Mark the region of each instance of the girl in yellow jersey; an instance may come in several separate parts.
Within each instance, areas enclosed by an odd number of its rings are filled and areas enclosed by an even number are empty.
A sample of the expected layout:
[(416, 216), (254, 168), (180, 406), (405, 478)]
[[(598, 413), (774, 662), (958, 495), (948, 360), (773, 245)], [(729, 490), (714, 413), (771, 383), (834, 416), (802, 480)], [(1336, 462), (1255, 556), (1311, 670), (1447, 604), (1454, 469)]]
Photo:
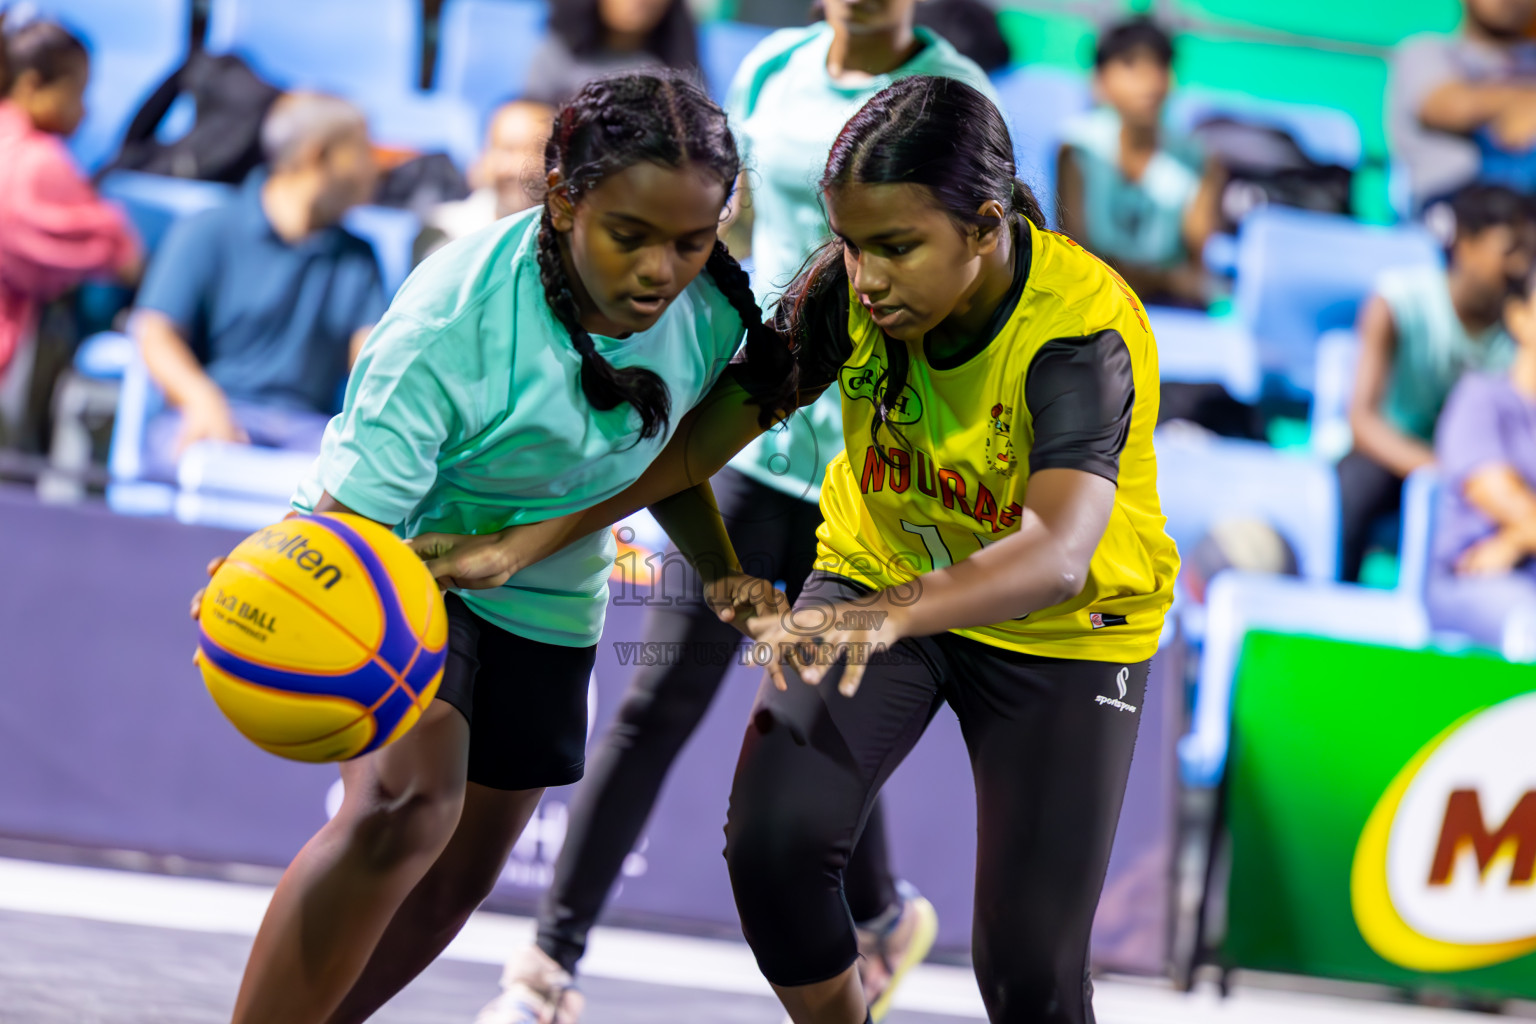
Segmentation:
[[(770, 669), (737, 768), (727, 828), (727, 857), (744, 931), (763, 971), (797, 1024), (855, 1024), (866, 1019), (853, 924), (841, 892), (842, 872), (880, 787), (915, 744), (942, 702), (958, 714), (972, 762), (979, 804), (973, 961), (992, 1022), (1086, 1024), (1093, 1020), (1087, 965), (1090, 929), (1108, 861), (1142, 707), (1149, 660), (1156, 649), (1179, 561), (1159, 508), (1152, 438), (1158, 399), (1157, 351), (1140, 302), (1115, 273), (1067, 237), (1047, 231), (1030, 190), (1015, 179), (1011, 142), (998, 110), (978, 92), (952, 79), (906, 78), (877, 95), (844, 127), (820, 183), (836, 239), (792, 288), (776, 319), (799, 353), (801, 401), (832, 385), (841, 388), (846, 449), (826, 471), (817, 566), (792, 613), (748, 619)], [(464, 582), (516, 570), (571, 537), (712, 472), (755, 431), (752, 406), (740, 395), (698, 413), (632, 492), (569, 522), (493, 538), (428, 540), (430, 549), (449, 553), (433, 570)]]

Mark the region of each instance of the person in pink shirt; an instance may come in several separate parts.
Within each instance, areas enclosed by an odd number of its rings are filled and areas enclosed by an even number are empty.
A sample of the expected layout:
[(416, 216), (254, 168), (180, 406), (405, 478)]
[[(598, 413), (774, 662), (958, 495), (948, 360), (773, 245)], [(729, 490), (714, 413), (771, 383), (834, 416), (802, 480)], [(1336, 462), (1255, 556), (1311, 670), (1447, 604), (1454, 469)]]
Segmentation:
[(5, 69), (9, 75), (0, 104), (0, 379), (31, 328), (39, 306), (89, 277), (114, 277), (129, 283), (136, 281), (143, 266), (139, 241), (122, 213), (99, 196), (70, 157), (62, 139), (73, 132), (84, 115), (83, 96), (89, 76), (89, 57), (83, 44), (60, 25), (36, 20), (5, 32)]

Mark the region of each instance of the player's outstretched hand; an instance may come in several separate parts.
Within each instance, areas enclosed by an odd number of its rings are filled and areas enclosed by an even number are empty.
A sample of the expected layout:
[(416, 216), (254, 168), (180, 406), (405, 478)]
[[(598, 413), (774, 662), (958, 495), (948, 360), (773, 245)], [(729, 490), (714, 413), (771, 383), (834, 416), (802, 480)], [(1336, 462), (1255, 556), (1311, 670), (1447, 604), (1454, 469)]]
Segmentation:
[(721, 620), (731, 624), (748, 637), (754, 636), (754, 623), (775, 621), (789, 612), (790, 606), (786, 595), (766, 580), (743, 574), (725, 576), (708, 584), (704, 588), (705, 601)]
[(502, 586), (514, 573), (511, 557), (503, 541), (503, 534), (467, 535), (427, 533), (407, 540), (407, 544), (424, 562), (442, 589), (491, 589)]
[(899, 606), (865, 602), (804, 602), (792, 612), (774, 619), (755, 619), (752, 635), (766, 652), (758, 657), (779, 690), (788, 689), (783, 667), (787, 664), (796, 670), (804, 684), (818, 685), (835, 664), (846, 662), (837, 690), (843, 697), (854, 697), (871, 656), (888, 648), (904, 637)]

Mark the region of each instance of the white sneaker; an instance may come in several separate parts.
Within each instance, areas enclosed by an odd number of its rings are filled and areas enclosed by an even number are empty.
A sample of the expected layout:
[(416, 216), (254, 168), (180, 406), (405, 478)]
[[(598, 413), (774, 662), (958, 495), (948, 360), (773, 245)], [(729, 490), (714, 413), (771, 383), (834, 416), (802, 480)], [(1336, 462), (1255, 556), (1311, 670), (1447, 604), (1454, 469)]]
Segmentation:
[(574, 986), (574, 978), (537, 946), (531, 946), (510, 959), (505, 966), (501, 978), (501, 993), (481, 1010), (475, 1019), (475, 1024), (577, 1024), (584, 1005), (584, 998)]

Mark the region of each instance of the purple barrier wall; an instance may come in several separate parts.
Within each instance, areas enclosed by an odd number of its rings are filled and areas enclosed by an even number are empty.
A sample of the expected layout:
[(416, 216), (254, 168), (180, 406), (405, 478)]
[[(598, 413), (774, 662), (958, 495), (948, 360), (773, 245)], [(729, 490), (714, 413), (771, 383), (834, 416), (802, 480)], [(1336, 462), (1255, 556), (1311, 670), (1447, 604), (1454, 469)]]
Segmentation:
[[(283, 865), (322, 822), (337, 778), (332, 768), (287, 762), (263, 753), (238, 736), (204, 693), (191, 662), (196, 632), (184, 612), (208, 560), (231, 549), (239, 535), (167, 521), (118, 517), (97, 508), (57, 508), (0, 492), (0, 795), (0, 835), (181, 856), (204, 861)], [(646, 835), (629, 860), (613, 905), (625, 912), (735, 929), (734, 908), (720, 850), (730, 776), (761, 670), (737, 666), (675, 766)], [(1170, 651), (1155, 662), (1132, 778), (1095, 935), (1095, 961), (1121, 969), (1158, 972), (1166, 960), (1174, 783), (1172, 744), (1177, 732), (1178, 656)], [(955, 718), (945, 709), (886, 789), (895, 867), (934, 900), (941, 917), (940, 947), (961, 952), (968, 947), (975, 823), (970, 791), (968, 762)], [(564, 835), (568, 790), (552, 790), (509, 861), (495, 900), (530, 906), (547, 880)], [(643, 607), (614, 604), (595, 672), (593, 740), (600, 738), (619, 703), (631, 670), (620, 664), (618, 643), (642, 639)]]

